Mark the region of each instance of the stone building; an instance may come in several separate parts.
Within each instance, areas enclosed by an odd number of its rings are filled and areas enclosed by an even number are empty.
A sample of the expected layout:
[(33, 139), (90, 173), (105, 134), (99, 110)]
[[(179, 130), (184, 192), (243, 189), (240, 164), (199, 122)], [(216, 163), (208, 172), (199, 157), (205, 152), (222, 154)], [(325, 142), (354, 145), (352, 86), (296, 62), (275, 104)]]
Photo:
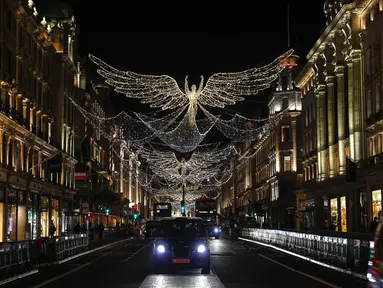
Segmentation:
[[(382, 25), (383, 17), (381, 0), (371, 1), (355, 0), (357, 1), (325, 1), (324, 10), (327, 21), (326, 28), (307, 56), (308, 61), (295, 81), (302, 92), (303, 112), (303, 166), (306, 196), (306, 211), (302, 213), (304, 227), (308, 229), (332, 229), (343, 232), (354, 231), (366, 231), (370, 220), (381, 211), (381, 193), (380, 186), (370, 172), (377, 168), (379, 155), (381, 151), (379, 124), (380, 106), (382, 94), (381, 80), (382, 76), (381, 49)], [(359, 168), (356, 179), (346, 179), (347, 166), (352, 163), (357, 164)], [(369, 157), (374, 157), (372, 161)]]
[(0, 144), (2, 148), (0, 155), (0, 241), (20, 241), (47, 236), (50, 223), (56, 226), (56, 236), (65, 231), (64, 210), (72, 210), (75, 193), (73, 173), (77, 162), (74, 156), (74, 138), (69, 137), (73, 130), (73, 106), (67, 102), (65, 95), (74, 95), (74, 80), (77, 70), (73, 61), (75, 57), (76, 25), (70, 7), (63, 5), (52, 5), (52, 1), (40, 1), (41, 5), (37, 6), (31, 1), (0, 0), (0, 12), (4, 17), (0, 24), (0, 29), (3, 39), (0, 43), (0, 79), (1, 83), (0, 116)]

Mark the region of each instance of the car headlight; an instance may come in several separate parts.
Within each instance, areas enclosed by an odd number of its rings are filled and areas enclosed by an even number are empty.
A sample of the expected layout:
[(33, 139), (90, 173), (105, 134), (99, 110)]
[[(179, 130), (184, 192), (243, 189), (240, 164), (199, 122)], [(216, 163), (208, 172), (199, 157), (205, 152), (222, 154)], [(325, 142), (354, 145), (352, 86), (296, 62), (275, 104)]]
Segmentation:
[(158, 245), (157, 247), (157, 251), (160, 253), (164, 253), (165, 251), (165, 246), (163, 245)]
[(214, 232), (217, 233), (219, 232), (219, 229), (218, 228), (214, 228)]
[(206, 250), (206, 246), (202, 244), (197, 247), (197, 252), (200, 253), (204, 253)]

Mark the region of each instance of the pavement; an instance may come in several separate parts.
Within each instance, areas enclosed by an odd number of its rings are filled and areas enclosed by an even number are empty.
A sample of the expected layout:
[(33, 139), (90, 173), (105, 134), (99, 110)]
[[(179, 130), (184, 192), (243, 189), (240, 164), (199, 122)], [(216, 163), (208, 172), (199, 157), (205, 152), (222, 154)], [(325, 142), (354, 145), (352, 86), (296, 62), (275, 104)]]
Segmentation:
[(38, 273), (2, 286), (5, 287), (61, 288), (72, 287), (105, 287), (109, 288), (113, 287), (164, 287), (168, 288), (193, 287), (201, 287), (205, 288), (212, 287), (250, 287), (255, 288), (278, 287), (308, 287), (313, 288), (334, 287), (366, 287), (366, 281), (358, 278), (323, 267), (270, 248), (239, 240), (228, 240), (222, 239), (210, 241), (211, 257), (211, 275), (201, 275), (200, 270), (173, 271), (160, 275), (153, 274), (150, 262), (152, 251), (151, 240), (132, 239), (59, 265), (43, 268)]

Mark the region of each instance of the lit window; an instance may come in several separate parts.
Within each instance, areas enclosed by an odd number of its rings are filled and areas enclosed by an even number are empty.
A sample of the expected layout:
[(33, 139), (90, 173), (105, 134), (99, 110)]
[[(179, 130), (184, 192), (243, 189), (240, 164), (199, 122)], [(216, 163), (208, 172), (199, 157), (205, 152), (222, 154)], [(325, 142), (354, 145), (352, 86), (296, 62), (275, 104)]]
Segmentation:
[(284, 172), (288, 172), (291, 171), (291, 156), (287, 155), (289, 156), (285, 156), (283, 157), (284, 163)]
[(289, 137), (290, 139), (290, 131), (289, 126), (282, 126), (281, 129), (281, 140), (284, 144), (284, 142), (288, 142), (290, 141)]

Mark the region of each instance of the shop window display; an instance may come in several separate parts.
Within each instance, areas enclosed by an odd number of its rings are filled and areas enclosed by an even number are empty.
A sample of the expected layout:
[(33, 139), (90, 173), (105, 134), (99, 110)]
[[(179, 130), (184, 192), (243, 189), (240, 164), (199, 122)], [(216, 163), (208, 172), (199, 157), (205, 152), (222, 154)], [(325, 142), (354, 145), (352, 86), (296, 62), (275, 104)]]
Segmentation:
[(341, 231), (343, 232), (347, 232), (347, 212), (346, 201), (346, 197), (344, 196), (340, 198), (341, 212)]
[(56, 199), (52, 199), (51, 216), (51, 220), (56, 229), (55, 235), (57, 236), (59, 232), (59, 229), (58, 229), (60, 222), (59, 205), (59, 201)]
[(7, 227), (6, 240), (11, 242), (16, 241), (21, 241), (25, 240), (25, 234), (27, 226), (26, 225), (26, 213), (25, 196), (25, 192), (16, 190), (17, 189), (10, 188), (7, 195), (8, 199), (7, 216)]
[(377, 217), (378, 217), (379, 219), (382, 208), (382, 199), (381, 190), (376, 190), (372, 191), (372, 207), (373, 213), (372, 218)]
[(331, 222), (330, 224), (332, 228), (332, 230), (338, 231), (338, 199), (336, 198), (334, 198), (330, 200), (331, 218)]
[(48, 231), (50, 223), (49, 222), (49, 198), (47, 197), (41, 197), (40, 200), (41, 209), (40, 212), (40, 233), (41, 237), (47, 237), (49, 236)]
[(38, 195), (31, 192), (28, 196), (28, 216), (27, 214), (28, 220), (26, 232), (26, 239), (30, 239), (29, 240), (38, 238), (37, 232), (38, 218)]

